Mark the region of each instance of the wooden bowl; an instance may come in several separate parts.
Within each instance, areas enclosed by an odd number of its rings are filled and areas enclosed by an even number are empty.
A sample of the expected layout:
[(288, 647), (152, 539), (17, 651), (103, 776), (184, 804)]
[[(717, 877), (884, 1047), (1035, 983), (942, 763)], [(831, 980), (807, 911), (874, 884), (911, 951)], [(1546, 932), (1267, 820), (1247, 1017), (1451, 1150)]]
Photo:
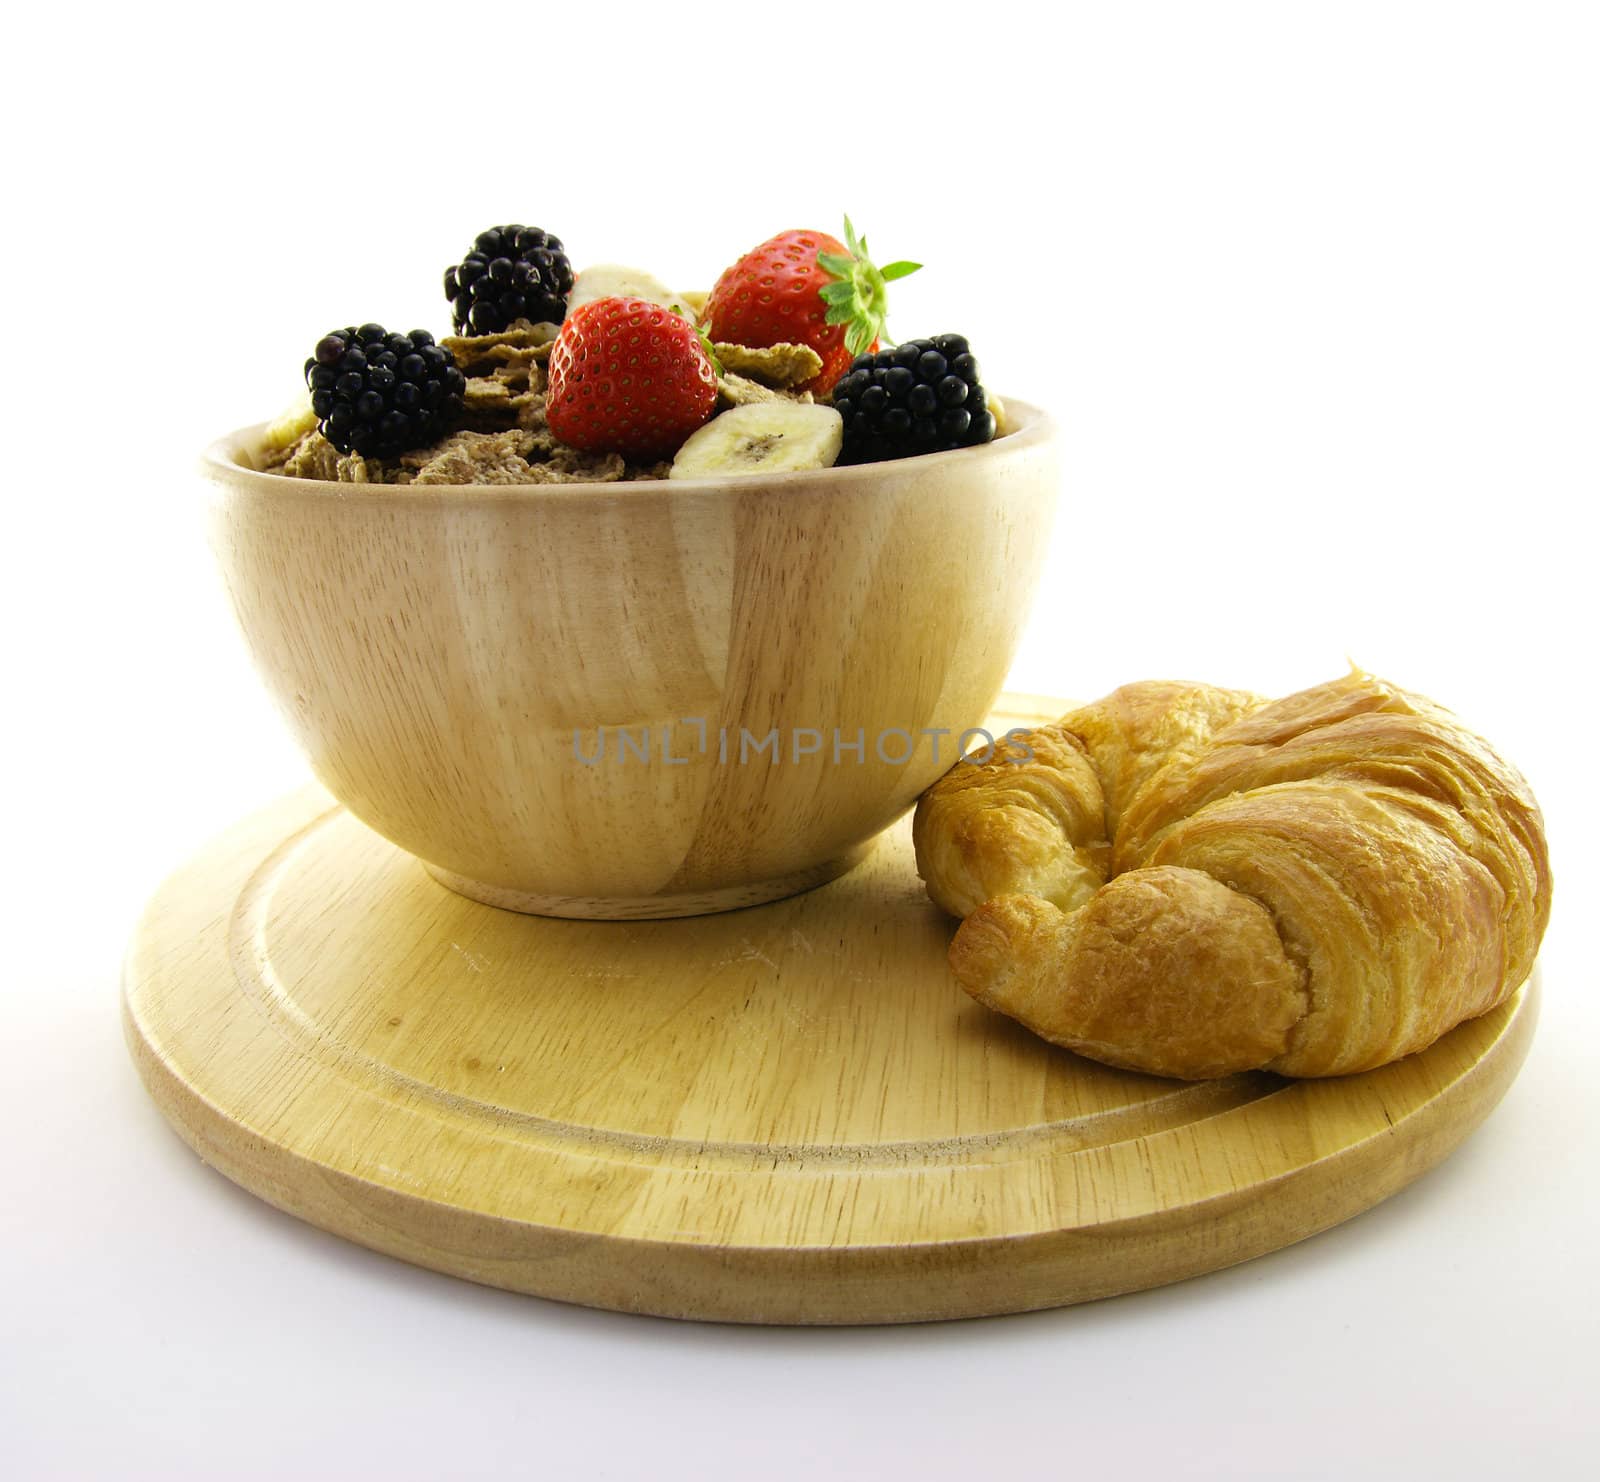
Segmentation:
[(213, 542), (246, 639), (264, 679), (324, 785), (363, 822), (416, 856), (451, 889), (498, 906), (553, 916), (628, 918), (694, 915), (779, 899), (842, 874), (953, 760), (960, 734), (981, 724), (999, 692), (1029, 611), (1052, 519), (1057, 483), (1057, 434), (1043, 412), (1007, 399), (1009, 434), (984, 447), (852, 468), (717, 480), (554, 486), (368, 486), (299, 480), (255, 471), (261, 428), (244, 429), (208, 450)]

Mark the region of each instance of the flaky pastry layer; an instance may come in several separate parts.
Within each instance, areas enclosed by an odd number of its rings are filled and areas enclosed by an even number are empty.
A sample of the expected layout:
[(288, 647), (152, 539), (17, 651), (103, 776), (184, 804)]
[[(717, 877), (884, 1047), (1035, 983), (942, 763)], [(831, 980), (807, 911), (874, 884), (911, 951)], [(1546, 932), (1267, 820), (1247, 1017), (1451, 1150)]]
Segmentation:
[(1498, 1005), (1528, 976), (1549, 916), (1551, 886), (1542, 815), (1523, 777), (1439, 705), (1360, 672), (1275, 701), (1203, 685), (1150, 682), (1127, 686), (1032, 733), (1027, 762), (1012, 742), (981, 767), (962, 762), (921, 798), (914, 827), (919, 869), (934, 901), (964, 919), (949, 954), (957, 978), (972, 995), (1052, 1041), (1117, 1066), (1192, 1079), (1263, 1068), (1295, 1076), (1337, 1075), (1375, 1067), (1426, 1047), (1453, 1027)]

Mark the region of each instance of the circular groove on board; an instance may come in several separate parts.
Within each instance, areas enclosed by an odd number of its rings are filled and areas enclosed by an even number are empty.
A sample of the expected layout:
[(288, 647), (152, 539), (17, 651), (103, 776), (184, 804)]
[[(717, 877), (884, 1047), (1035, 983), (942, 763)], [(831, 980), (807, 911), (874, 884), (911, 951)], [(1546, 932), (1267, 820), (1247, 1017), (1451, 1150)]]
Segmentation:
[(405, 1095), (432, 1104), (437, 1116), (480, 1129), (487, 1126), (496, 1137), (575, 1146), (619, 1157), (634, 1153), (653, 1161), (675, 1159), (699, 1168), (714, 1160), (730, 1167), (805, 1165), (831, 1160), (857, 1167), (892, 1167), (931, 1155), (947, 1161), (990, 1156), (1025, 1156), (1031, 1147), (1090, 1149), (1193, 1124), (1280, 1092), (1289, 1082), (1264, 1072), (1197, 1084), (1176, 1083), (1153, 1099), (1091, 1114), (994, 1132), (882, 1143), (759, 1143), (643, 1135), (618, 1128), (574, 1124), (451, 1092), (399, 1069), (332, 1036), (302, 1008), (273, 965), (267, 926), (277, 885), (292, 873), (297, 854), (315, 845), (319, 834), (346, 814), (334, 805), (276, 847), (247, 880), (229, 922), (230, 953), (241, 992), (258, 1004), (289, 1045), (347, 1081), (380, 1094)]

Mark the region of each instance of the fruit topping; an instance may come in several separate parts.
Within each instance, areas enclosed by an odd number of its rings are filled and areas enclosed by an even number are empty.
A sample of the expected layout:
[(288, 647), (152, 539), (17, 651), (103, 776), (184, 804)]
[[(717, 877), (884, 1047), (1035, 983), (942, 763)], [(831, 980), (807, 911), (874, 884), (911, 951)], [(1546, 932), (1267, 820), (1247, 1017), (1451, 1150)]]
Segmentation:
[(550, 430), (561, 441), (586, 452), (613, 452), (638, 460), (669, 458), (713, 413), (717, 395), (715, 366), (698, 331), (688, 319), (649, 299), (607, 297), (582, 306), (568, 315), (549, 356), (546, 413)]
[(829, 390), (849, 366), (852, 358), (874, 348), (883, 332), (887, 303), (886, 283), (917, 271), (920, 265), (900, 260), (880, 270), (870, 260), (865, 239), (858, 239), (847, 216), (844, 243), (823, 232), (788, 230), (753, 249), (721, 274), (706, 303), (704, 320), (712, 340), (759, 348), (784, 343), (806, 344), (822, 358), (822, 369), (803, 388), (821, 396)]
[(995, 436), (996, 424), (979, 378), (979, 367), (964, 336), (945, 333), (932, 338), (907, 341), (889, 350), (858, 356), (834, 388), (833, 405), (844, 421), (843, 463), (866, 463), (987, 443)]
[(305, 364), (305, 379), (322, 435), (341, 452), (381, 458), (430, 444), (452, 430), (462, 410), (465, 380), (449, 351), (436, 344), (430, 332), (391, 333), (376, 323), (333, 331), (322, 338)]
[(715, 417), (688, 438), (673, 460), (669, 478), (681, 479), (772, 473), (832, 467), (840, 452), (843, 429), (839, 414), (830, 407), (781, 399), (738, 406)]
[(473, 248), (459, 264), (445, 270), (444, 293), (451, 303), (455, 330), (481, 334), (503, 333), (515, 320), (560, 324), (567, 313), (567, 296), (574, 284), (573, 270), (559, 238), (535, 227), (514, 224), (487, 229), (478, 235)]
[(567, 297), (567, 308), (569, 313), (587, 303), (606, 297), (638, 298), (651, 300), (692, 319), (697, 317), (684, 299), (670, 290), (655, 276), (642, 270), (614, 264), (601, 264), (586, 268), (579, 272)]

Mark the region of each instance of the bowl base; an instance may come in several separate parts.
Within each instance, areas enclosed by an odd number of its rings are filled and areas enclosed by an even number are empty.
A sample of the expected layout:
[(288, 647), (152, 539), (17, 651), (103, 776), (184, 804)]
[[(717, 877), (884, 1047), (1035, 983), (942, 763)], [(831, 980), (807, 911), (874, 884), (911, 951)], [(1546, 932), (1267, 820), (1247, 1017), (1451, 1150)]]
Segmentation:
[(864, 860), (876, 844), (875, 838), (831, 860), (768, 880), (704, 891), (633, 897), (597, 897), (528, 893), (478, 881), (423, 862), (433, 879), (458, 894), (481, 903), (526, 914), (560, 918), (598, 920), (640, 920), (703, 916), (769, 903), (808, 891), (843, 875)]

